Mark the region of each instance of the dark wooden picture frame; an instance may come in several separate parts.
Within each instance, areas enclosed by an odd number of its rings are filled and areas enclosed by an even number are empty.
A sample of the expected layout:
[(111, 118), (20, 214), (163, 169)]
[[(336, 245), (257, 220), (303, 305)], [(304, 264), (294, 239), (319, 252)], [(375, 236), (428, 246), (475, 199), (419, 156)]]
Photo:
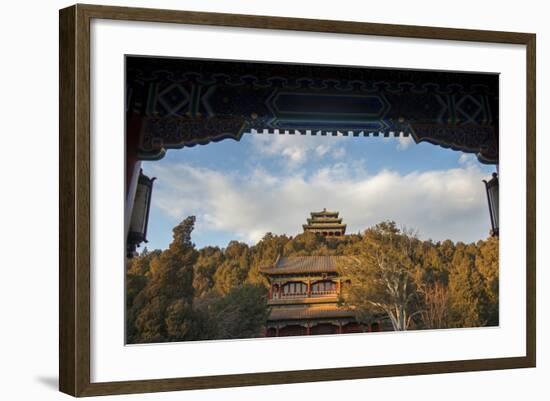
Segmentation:
[[(379, 24), (354, 22), (163, 10), (87, 5), (76, 5), (61, 10), (59, 19), (60, 35), (60, 204), (60, 215), (59, 372), (59, 387), (62, 392), (75, 396), (86, 396), (274, 384), (307, 382), (502, 369), (535, 367), (536, 362), (536, 269), (535, 262), (536, 240), (536, 200), (535, 129), (536, 111), (535, 60), (536, 34)], [(463, 41), (526, 45), (527, 105), (526, 130), (527, 134), (526, 253), (526, 356), (516, 357), (324, 369), (145, 380), (91, 383), (90, 376), (91, 351), (90, 316), (90, 107), (90, 23), (93, 18), (102, 19), (285, 30)]]

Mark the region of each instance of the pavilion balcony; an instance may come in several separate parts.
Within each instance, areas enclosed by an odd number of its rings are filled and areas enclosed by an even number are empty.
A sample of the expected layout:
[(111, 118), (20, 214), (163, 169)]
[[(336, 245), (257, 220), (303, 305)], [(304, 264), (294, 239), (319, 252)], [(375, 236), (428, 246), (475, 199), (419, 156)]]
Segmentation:
[(305, 295), (301, 297), (285, 297), (283, 298), (279, 297), (275, 297), (268, 300), (268, 304), (272, 306), (283, 305), (313, 304), (321, 304), (338, 302), (338, 294), (333, 294), (332, 296), (328, 295), (320, 296), (309, 296)]
[(280, 297), (282, 299), (302, 298), (303, 298), (308, 296), (309, 295), (305, 292), (301, 293), (291, 293), (281, 294)]
[(334, 296), (338, 295), (338, 292), (335, 290), (328, 290), (324, 291), (312, 291), (310, 295), (312, 297), (319, 297), (330, 296)]
[(309, 298), (330, 297), (334, 297), (338, 296), (338, 290), (326, 290), (322, 291), (320, 290), (318, 291), (311, 291), (310, 293), (304, 292), (285, 293), (279, 294), (273, 294), (272, 299), (292, 299)]

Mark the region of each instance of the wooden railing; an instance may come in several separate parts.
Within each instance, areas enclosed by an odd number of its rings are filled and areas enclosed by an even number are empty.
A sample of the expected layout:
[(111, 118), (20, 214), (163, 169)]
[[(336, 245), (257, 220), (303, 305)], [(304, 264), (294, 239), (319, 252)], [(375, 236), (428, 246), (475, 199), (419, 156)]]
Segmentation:
[(307, 297), (307, 292), (301, 292), (299, 293), (283, 293), (281, 294), (281, 298), (298, 298)]
[(335, 296), (338, 294), (336, 290), (330, 290), (326, 291), (312, 291), (309, 295), (307, 292), (291, 293), (286, 293), (278, 294), (274, 293), (273, 296), (274, 299), (282, 299), (303, 298), (318, 297)]
[(335, 290), (328, 290), (326, 291), (312, 291), (310, 296), (330, 296), (337, 295), (337, 291)]

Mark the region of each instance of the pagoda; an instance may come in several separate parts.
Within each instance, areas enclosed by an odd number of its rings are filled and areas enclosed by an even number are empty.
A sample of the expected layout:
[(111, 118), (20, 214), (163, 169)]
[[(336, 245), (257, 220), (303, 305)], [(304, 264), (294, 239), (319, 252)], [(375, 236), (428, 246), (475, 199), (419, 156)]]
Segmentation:
[[(325, 334), (356, 333), (370, 331), (382, 331), (391, 330), (384, 316), (373, 315), (367, 323), (356, 321), (354, 308), (341, 305), (339, 299), (343, 290), (351, 281), (339, 273), (348, 264), (356, 262), (352, 256), (279, 256), (274, 263), (259, 269), (269, 282), (268, 304), (270, 311), (267, 321), (265, 335), (270, 337)], [(313, 212), (307, 224), (303, 226), (305, 232), (317, 232), (331, 238), (344, 236), (346, 227), (338, 216), (339, 212), (329, 212), (325, 209), (320, 212)]]
[(307, 224), (302, 225), (304, 232), (310, 232), (319, 233), (326, 237), (340, 237), (345, 235), (346, 225), (342, 223), (342, 218), (339, 217), (339, 212), (335, 212), (327, 211), (326, 208), (319, 212), (310, 212), (311, 217), (307, 219)]

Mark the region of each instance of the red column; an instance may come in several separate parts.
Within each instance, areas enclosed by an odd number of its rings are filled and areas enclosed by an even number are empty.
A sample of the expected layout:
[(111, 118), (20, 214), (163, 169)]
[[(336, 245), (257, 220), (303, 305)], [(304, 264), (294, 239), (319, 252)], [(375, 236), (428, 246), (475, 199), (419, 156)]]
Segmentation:
[(142, 117), (135, 114), (128, 115), (126, 138), (126, 196), (127, 198), (131, 178), (134, 174), (134, 170), (138, 161), (139, 139), (142, 123)]
[(134, 114), (127, 114), (126, 143), (126, 166), (125, 189), (125, 238), (127, 237), (130, 223), (139, 174), (141, 166), (141, 162), (138, 158), (139, 144), (139, 140), (142, 122), (141, 116)]
[(308, 324), (306, 327), (306, 335), (311, 335), (311, 328)]

